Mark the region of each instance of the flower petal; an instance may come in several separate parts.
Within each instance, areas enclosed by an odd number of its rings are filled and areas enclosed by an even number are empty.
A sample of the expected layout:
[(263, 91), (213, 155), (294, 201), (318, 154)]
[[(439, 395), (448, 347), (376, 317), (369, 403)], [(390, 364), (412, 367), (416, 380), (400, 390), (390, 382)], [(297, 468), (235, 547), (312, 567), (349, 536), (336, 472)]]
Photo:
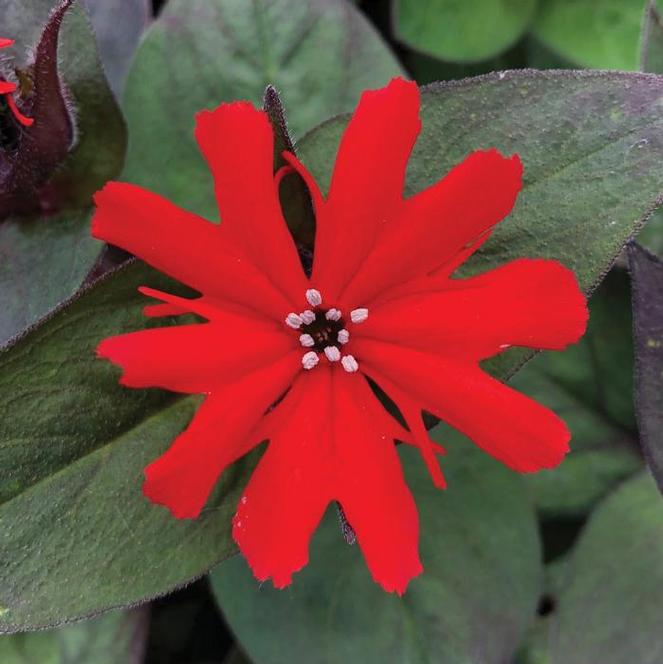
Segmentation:
[(124, 371), (120, 383), (129, 387), (158, 387), (182, 393), (209, 393), (236, 380), (244, 375), (273, 362), (297, 349), (296, 337), (269, 325), (262, 325), (253, 320), (230, 314), (212, 323), (175, 326), (141, 331), (107, 338), (98, 345), (97, 354), (122, 367)]
[(260, 441), (250, 434), (265, 412), (287, 388), (296, 372), (300, 370), (299, 353), (296, 352), (245, 376), (208, 396), (185, 431), (177, 437), (167, 452), (146, 467), (143, 493), (153, 502), (167, 507), (176, 518), (196, 518), (202, 509), (219, 476), (227, 466), (245, 454)]
[(348, 520), (355, 532), (373, 579), (387, 591), (403, 594), (410, 580), (423, 571), (418, 552), (419, 523), (415, 502), (405, 482), (399, 458), (392, 440), (384, 436), (384, 418), (389, 417), (373, 395), (367, 383), (357, 375), (336, 371), (334, 377), (336, 424), (334, 443), (342, 463), (336, 494)]
[(271, 434), (268, 449), (248, 485), (233, 521), (233, 536), (259, 581), (271, 577), (276, 588), (290, 584), (292, 574), (302, 568), (308, 560), (308, 547), (311, 536), (329, 502), (339, 500), (355, 532), (374, 579), (387, 590), (402, 593), (410, 579), (422, 570), (418, 555), (418, 518), (414, 501), (405, 483), (393, 438), (385, 433), (391, 431), (392, 425), (363, 378), (328, 367), (319, 367), (313, 372), (303, 375), (278, 409), (287, 408), (287, 416), (281, 416), (281, 428)]
[(470, 279), (447, 280), (427, 279), (429, 292), (421, 292), (389, 301), (371, 308), (370, 318), (353, 332), (353, 337), (369, 337), (448, 357), (478, 361), (499, 353), (507, 346), (522, 346), (531, 348), (560, 350), (577, 341), (585, 331), (588, 315), (585, 297), (580, 290), (574, 273), (556, 261), (548, 260), (519, 259), (499, 268)]
[(364, 92), (340, 143), (328, 196), (321, 209), (316, 210), (316, 239), (313, 274), (312, 279), (318, 288), (333, 301), (343, 287), (347, 284), (375, 243), (385, 224), (403, 204), (403, 186), (407, 161), (421, 127), (419, 116), (419, 92), (416, 84), (396, 77), (386, 88)]
[(203, 111), (197, 114), (195, 134), (200, 148), (209, 165), (214, 177), (216, 196), (222, 222), (221, 227), (224, 235), (240, 248), (246, 257), (261, 268), (269, 278), (294, 306), (300, 305), (307, 281), (292, 238), (283, 218), (273, 172), (274, 162), (274, 144), (273, 129), (265, 112), (257, 110), (248, 102), (235, 102), (221, 105), (213, 111)]
[(292, 574), (307, 564), (310, 539), (332, 497), (334, 470), (326, 442), (330, 399), (329, 370), (316, 370), (300, 376), (290, 392), (274, 413), (282, 424), (279, 430), (271, 433), (267, 449), (254, 472), (240, 501), (233, 523), (233, 537), (251, 567), (256, 578), (261, 581), (271, 578), (275, 587), (282, 588), (292, 582)]
[(363, 263), (359, 271), (342, 296), (341, 303), (346, 307), (365, 306), (376, 296), (392, 286), (432, 273), (451, 261), (468, 245), (473, 245), (488, 231), (510, 213), (521, 187), (522, 163), (517, 155), (507, 158), (493, 149), (474, 152), (449, 172), (442, 180), (407, 200), (397, 218), (387, 226), (377, 245)]
[(158, 195), (134, 185), (110, 181), (94, 198), (97, 208), (92, 224), (92, 236), (129, 251), (157, 269), (203, 293), (243, 304), (271, 315), (280, 320), (291, 307), (287, 300), (276, 290), (256, 267), (244, 259), (238, 258), (236, 248), (223, 237), (218, 226), (180, 208)]
[(354, 349), (365, 372), (379, 383), (382, 375), (420, 402), (422, 409), (432, 413), (466, 435), (480, 447), (509, 467), (520, 472), (531, 472), (557, 466), (568, 451), (569, 432), (564, 422), (548, 409), (483, 372), (479, 367), (373, 340), (356, 339)]

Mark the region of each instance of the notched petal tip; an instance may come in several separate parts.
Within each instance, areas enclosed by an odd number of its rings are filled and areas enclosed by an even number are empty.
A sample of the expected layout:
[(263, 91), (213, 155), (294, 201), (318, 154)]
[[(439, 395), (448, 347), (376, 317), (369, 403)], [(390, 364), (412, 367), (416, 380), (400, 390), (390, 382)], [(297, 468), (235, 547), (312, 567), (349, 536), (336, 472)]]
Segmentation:
[(166, 508), (171, 514), (175, 518), (179, 520), (198, 518), (202, 510), (203, 505), (188, 505), (180, 504), (167, 496), (168, 491), (164, 489), (153, 475), (151, 469), (154, 464), (150, 464), (144, 470), (145, 479), (142, 486), (142, 493), (152, 503)]
[(402, 570), (401, 574), (396, 578), (382, 579), (372, 574), (373, 579), (384, 591), (395, 594), (400, 597), (404, 595), (411, 581), (423, 573), (424, 569), (420, 561), (417, 558), (417, 564), (408, 570)]

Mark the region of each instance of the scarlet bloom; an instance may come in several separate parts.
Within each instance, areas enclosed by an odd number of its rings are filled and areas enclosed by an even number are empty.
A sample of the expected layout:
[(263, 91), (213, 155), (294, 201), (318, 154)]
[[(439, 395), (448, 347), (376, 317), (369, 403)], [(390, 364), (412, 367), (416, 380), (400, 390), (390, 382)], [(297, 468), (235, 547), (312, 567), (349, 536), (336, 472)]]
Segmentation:
[[(146, 467), (145, 495), (180, 518), (196, 518), (223, 469), (264, 440), (269, 444), (239, 502), (232, 526), (233, 537), (258, 578), (283, 588), (307, 562), (309, 541), (330, 501), (339, 501), (356, 535), (374, 580), (387, 590), (403, 593), (410, 579), (420, 573), (417, 508), (403, 478), (394, 440), (418, 446), (437, 487), (445, 484), (435, 454), (444, 451), (429, 439), (421, 418), (424, 409), (468, 435), (481, 448), (514, 470), (528, 472), (556, 466), (568, 450), (569, 430), (555, 414), (480, 370), (479, 362), (512, 346), (559, 350), (580, 338), (587, 323), (586, 303), (572, 272), (552, 260), (521, 259), (467, 280), (451, 275), (484, 242), (494, 227), (511, 211), (521, 186), (522, 165), (518, 156), (504, 157), (496, 149), (473, 152), (437, 183), (407, 199), (402, 198), (406, 164), (420, 129), (418, 89), (414, 83), (395, 78), (386, 88), (364, 93), (342, 139), (328, 195), (323, 196), (310, 175), (291, 153), (284, 156), (306, 180), (313, 198), (317, 225), (312, 276), (307, 278), (282, 215), (273, 168), (273, 133), (266, 114), (241, 101), (198, 113), (195, 137), (212, 171), (222, 224), (212, 224), (137, 186), (112, 182), (97, 194), (93, 236), (123, 248), (202, 294), (191, 300), (142, 287), (141, 292), (161, 302), (145, 309), (149, 317), (194, 312), (209, 322), (123, 334), (101, 342), (97, 353), (123, 367), (122, 384), (136, 388), (157, 386), (178, 392), (206, 394), (206, 399), (186, 431), (177, 438), (166, 453)], [(373, 380), (397, 403), (408, 427), (403, 427), (379, 403), (366, 378)]]
[[(15, 119), (22, 125), (28, 127), (32, 125), (34, 121), (22, 113), (18, 107), (13, 96), (17, 89), (17, 85), (12, 82), (4, 80), (0, 77), (0, 96), (4, 96), (6, 102)], [(5, 38), (0, 38), (0, 49), (8, 48), (14, 45), (14, 40)]]

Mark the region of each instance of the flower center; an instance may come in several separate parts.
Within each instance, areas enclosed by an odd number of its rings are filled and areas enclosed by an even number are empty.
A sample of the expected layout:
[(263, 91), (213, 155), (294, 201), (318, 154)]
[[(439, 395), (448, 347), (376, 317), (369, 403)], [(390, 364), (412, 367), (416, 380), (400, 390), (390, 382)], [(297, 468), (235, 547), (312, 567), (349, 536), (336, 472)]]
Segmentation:
[[(306, 299), (311, 308), (300, 313), (290, 312), (285, 319), (285, 324), (300, 333), (299, 338), (300, 344), (308, 350), (302, 355), (302, 367), (307, 370), (313, 369), (319, 362), (322, 354), (331, 363), (340, 361), (341, 365), (346, 372), (353, 373), (358, 370), (358, 362), (351, 354), (342, 354), (343, 346), (350, 341), (350, 331), (346, 328), (346, 324), (341, 311), (335, 308), (322, 308), (322, 295), (316, 289), (310, 289), (306, 291)], [(368, 318), (368, 309), (354, 309), (350, 315), (351, 324), (360, 324)]]
[[(302, 336), (307, 335), (311, 338), (313, 342), (310, 348), (319, 353), (324, 352), (326, 347), (333, 346), (340, 349), (340, 343), (346, 343), (339, 340), (339, 333), (345, 329), (345, 323), (342, 317), (335, 319), (326, 317), (331, 312), (335, 310), (321, 310), (314, 311), (315, 316), (314, 321), (308, 324), (303, 323), (301, 327)], [(340, 335), (342, 339), (346, 335)]]

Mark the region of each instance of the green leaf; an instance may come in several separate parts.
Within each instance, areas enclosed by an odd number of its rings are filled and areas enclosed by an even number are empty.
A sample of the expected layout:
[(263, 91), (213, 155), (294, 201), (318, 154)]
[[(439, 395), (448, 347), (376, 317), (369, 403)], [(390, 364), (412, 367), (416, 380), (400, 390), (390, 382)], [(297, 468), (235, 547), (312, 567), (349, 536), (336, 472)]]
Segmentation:
[(395, 58), (361, 13), (345, 0), (254, 0), (170, 0), (144, 37), (127, 82), (124, 107), (132, 136), (124, 178), (165, 195), (175, 202), (212, 219), (217, 217), (211, 176), (193, 141), (194, 116), (197, 111), (236, 99), (247, 99), (260, 106), (265, 87), (272, 83), (279, 91), (286, 108), (291, 134), (297, 136), (334, 114), (351, 110), (364, 88), (378, 87), (402, 72)]
[(120, 96), (124, 85), (125, 79), (140, 38), (152, 17), (152, 9), (150, 0), (86, 0), (101, 56), (108, 81), (116, 96)]
[(663, 18), (658, 8), (656, 0), (648, 0), (645, 10), (643, 21), (640, 45), (640, 70), (656, 73), (663, 73)]
[(539, 509), (545, 516), (556, 517), (583, 516), (619, 482), (636, 472), (643, 466), (638, 449), (632, 399), (633, 389), (633, 357), (631, 335), (632, 322), (631, 318), (628, 277), (624, 270), (615, 269), (608, 276), (591, 299), (588, 331), (581, 342), (562, 353), (546, 353), (535, 358), (512, 379), (511, 385), (551, 408), (566, 422), (572, 432), (571, 451), (559, 467), (525, 476)]
[(142, 664), (147, 638), (148, 612), (145, 608), (119, 611), (75, 625), (62, 627), (49, 631), (0, 637), (0, 660), (4, 664)]
[(197, 404), (194, 398), (180, 399), (160, 390), (126, 390), (117, 383), (118, 371), (95, 357), (94, 348), (102, 338), (146, 326), (141, 312), (145, 300), (135, 289), (145, 283), (172, 291), (174, 284), (141, 265), (133, 262), (73, 301), (0, 356), (0, 524), (0, 633), (49, 626), (116, 606), (136, 603), (188, 582), (231, 553), (230, 521), (250, 458), (229, 471), (199, 520), (175, 520), (165, 508), (155, 507), (141, 493), (144, 466), (164, 451), (187, 424)]
[(564, 584), (558, 598), (558, 610), (548, 626), (549, 664), (586, 664), (591, 661), (607, 664), (660, 664), (663, 641), (660, 628), (660, 617), (663, 611), (663, 513), (660, 496), (651, 477), (642, 474), (626, 483), (603, 502), (591, 517), (579, 540), (565, 569)]
[(0, 343), (5, 342), (20, 331), (30, 326), (48, 311), (58, 304), (80, 285), (99, 253), (99, 243), (93, 240), (89, 233), (89, 211), (83, 210), (76, 212), (72, 211), (47, 219), (11, 219), (0, 223), (0, 287), (2, 310), (0, 317)]
[(635, 243), (629, 245), (629, 263), (632, 276), (633, 292), (632, 301), (633, 307), (636, 362), (636, 384), (635, 399), (641, 445), (650, 469), (663, 492), (663, 302), (660, 297), (663, 290), (663, 261)]
[[(60, 34), (59, 51), (59, 70), (77, 110), (78, 141), (51, 186), (58, 199), (66, 201), (66, 209), (56, 215), (35, 219), (11, 219), (0, 223), (0, 344), (35, 322), (48, 311), (72, 294), (83, 280), (99, 253), (100, 245), (89, 237), (89, 217), (90, 195), (107, 180), (118, 173), (123, 161), (126, 138), (124, 123), (105, 80), (96, 51), (93, 34), (81, 8), (74, 6), (66, 15)], [(18, 66), (26, 66), (29, 51), (37, 41), (53, 3), (49, 0), (0, 0), (3, 35), (17, 39), (12, 51)]]
[(643, 11), (643, 0), (545, 0), (540, 3), (533, 25), (533, 34), (547, 46), (561, 55), (581, 66), (594, 68), (632, 70), (638, 69), (639, 55), (638, 51)]
[(361, 662), (367, 664), (400, 664), (404, 662), (435, 662), (439, 664), (501, 664), (510, 660), (535, 611), (542, 574), (537, 524), (521, 478), (474, 448), (466, 440), (440, 427), (435, 437), (451, 450), (443, 465), (450, 487), (445, 491), (436, 490), (415, 450), (401, 450), (401, 457), (421, 515), (421, 551), (424, 573), (412, 582), (402, 598), (384, 592), (372, 581), (358, 546), (348, 546), (342, 538), (334, 508), (330, 509), (313, 540), (309, 565), (294, 577), (293, 586), (280, 591), (256, 582), (241, 556), (229, 559), (211, 573), (213, 589), (226, 618), (247, 654), (256, 664)]
[(437, 58), (453, 62), (474, 62), (497, 56), (516, 42), (525, 32), (537, 6), (537, 0), (476, 0), (470, 3), (459, 0), (393, 0), (394, 25), (397, 38), (410, 47)]
[[(520, 256), (555, 258), (574, 270), (584, 291), (592, 292), (629, 238), (640, 228), (661, 196), (663, 177), (663, 120), (659, 107), (663, 101), (663, 78), (654, 75), (594, 72), (538, 72), (525, 70), (499, 73), (463, 81), (426, 86), (422, 94), (422, 131), (409, 164), (406, 190), (410, 195), (433, 183), (473, 150), (494, 146), (506, 153), (519, 153), (525, 165), (524, 185), (512, 214), (499, 226), (479, 253), (462, 269), (464, 274), (483, 272)], [(309, 133), (298, 146), (299, 156), (317, 178), (324, 192), (327, 188), (333, 164), (328, 155), (335, 154), (347, 118), (338, 118)], [(533, 353), (512, 348), (488, 365), (499, 376), (509, 376)]]

